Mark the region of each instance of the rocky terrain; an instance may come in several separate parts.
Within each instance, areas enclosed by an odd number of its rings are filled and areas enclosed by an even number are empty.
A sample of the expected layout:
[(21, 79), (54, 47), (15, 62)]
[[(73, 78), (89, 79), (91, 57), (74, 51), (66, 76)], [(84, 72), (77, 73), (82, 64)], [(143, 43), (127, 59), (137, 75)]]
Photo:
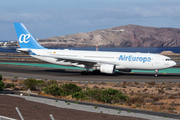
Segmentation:
[(40, 39), (38, 40), (43, 46), (48, 47), (95, 47), (97, 42), (98, 42), (98, 46), (103, 47), (180, 47), (180, 29), (174, 28), (161, 28), (149, 27), (134, 25), (126, 25), (124, 26), (120, 26), (107, 29), (103, 29), (90, 32), (86, 33), (80, 33), (63, 36), (47, 38), (48, 39)]

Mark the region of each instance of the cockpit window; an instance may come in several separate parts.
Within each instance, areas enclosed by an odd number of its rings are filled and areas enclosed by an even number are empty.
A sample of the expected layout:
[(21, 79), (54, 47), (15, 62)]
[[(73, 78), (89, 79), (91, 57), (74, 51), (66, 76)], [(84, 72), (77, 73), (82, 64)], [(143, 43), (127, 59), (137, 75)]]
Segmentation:
[(172, 59), (165, 59), (165, 61), (172, 61)]

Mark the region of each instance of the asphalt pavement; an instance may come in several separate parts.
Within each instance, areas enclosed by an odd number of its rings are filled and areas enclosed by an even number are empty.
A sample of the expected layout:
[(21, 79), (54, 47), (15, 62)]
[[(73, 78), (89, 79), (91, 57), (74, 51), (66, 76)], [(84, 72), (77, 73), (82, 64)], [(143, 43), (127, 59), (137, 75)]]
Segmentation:
[[(48, 66), (41, 67), (35, 66), (16, 65), (6, 64), (0, 64), (0, 74), (5, 75), (3, 76), (20, 77), (26, 78), (45, 79), (65, 80), (82, 81), (96, 81), (115, 82), (123, 82), (121, 81), (134, 82), (136, 81), (141, 82), (148, 82), (152, 81), (159, 82), (179, 82), (180, 74), (180, 73), (159, 73), (157, 78), (154, 75), (154, 73), (144, 73), (138, 72), (133, 73), (117, 72), (113, 75), (103, 74), (93, 75), (81, 75), (81, 71), (83, 70), (76, 69), (58, 68), (52, 68)], [(176, 67), (176, 69), (179, 69), (179, 67)]]

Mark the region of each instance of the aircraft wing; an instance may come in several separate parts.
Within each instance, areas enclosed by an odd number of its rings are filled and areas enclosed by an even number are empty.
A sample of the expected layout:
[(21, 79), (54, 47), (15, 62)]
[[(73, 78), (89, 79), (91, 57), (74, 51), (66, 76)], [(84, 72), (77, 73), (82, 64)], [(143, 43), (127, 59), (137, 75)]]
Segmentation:
[(92, 65), (97, 64), (106, 64), (119, 65), (118, 63), (114, 63), (106, 61), (96, 60), (89, 59), (79, 58), (64, 57), (60, 56), (62, 57), (56, 56), (44, 55), (40, 55), (38, 56), (47, 57), (54, 58), (60, 61), (64, 60), (64, 62), (68, 62), (82, 64), (88, 64)]

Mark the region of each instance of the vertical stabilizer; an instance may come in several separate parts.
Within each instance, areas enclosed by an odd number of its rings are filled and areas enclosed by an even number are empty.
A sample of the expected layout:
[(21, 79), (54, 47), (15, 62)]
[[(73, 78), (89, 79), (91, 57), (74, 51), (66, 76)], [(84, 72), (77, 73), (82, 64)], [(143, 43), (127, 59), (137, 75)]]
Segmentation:
[(36, 40), (30, 33), (22, 23), (14, 23), (15, 29), (17, 34), (18, 40), (19, 43), (21, 48), (38, 49), (45, 49), (44, 47), (39, 44)]

